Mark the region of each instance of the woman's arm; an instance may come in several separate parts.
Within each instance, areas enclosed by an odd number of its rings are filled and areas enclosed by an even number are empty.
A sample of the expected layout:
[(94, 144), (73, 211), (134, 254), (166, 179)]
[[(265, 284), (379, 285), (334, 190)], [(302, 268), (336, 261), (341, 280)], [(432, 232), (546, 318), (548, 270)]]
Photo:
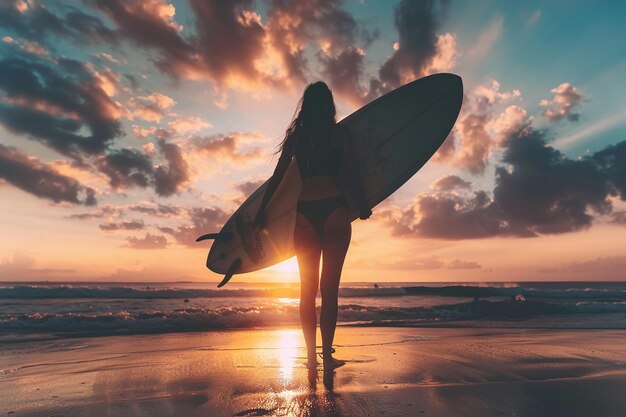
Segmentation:
[(359, 212), (359, 218), (364, 220), (370, 217), (372, 213), (364, 193), (363, 186), (359, 173), (357, 161), (356, 160), (352, 143), (353, 139), (349, 129), (343, 126), (339, 126), (341, 137), (342, 162), (345, 168), (347, 182), (355, 196)]
[(284, 146), (274, 171), (270, 179), (262, 200), (259, 210), (253, 224), (263, 227), (266, 221), (265, 214), (266, 207), (276, 191), (284, 176), (290, 164), (293, 154), (293, 145), (292, 147), (293, 140), (289, 137)]

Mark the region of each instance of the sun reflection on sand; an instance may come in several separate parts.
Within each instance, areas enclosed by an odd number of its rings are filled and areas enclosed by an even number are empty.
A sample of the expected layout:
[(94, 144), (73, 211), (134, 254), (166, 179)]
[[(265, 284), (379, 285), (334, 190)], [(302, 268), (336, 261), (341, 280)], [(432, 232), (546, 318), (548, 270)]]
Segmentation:
[(298, 351), (299, 345), (301, 342), (301, 335), (299, 330), (293, 329), (278, 330), (277, 346), (281, 349), (278, 357), (279, 365), (279, 377), (283, 384), (288, 384), (292, 380), (294, 368), (296, 364), (296, 358)]

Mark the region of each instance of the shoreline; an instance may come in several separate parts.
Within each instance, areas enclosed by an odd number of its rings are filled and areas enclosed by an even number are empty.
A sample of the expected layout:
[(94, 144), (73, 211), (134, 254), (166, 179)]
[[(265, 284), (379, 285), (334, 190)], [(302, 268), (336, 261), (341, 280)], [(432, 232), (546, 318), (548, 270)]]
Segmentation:
[(626, 386), (626, 330), (451, 328), (342, 327), (336, 334), (336, 358), (348, 360), (347, 364), (331, 373), (319, 369), (311, 374), (304, 365), (304, 343), (299, 328), (228, 330), (202, 332), (68, 338), (0, 345), (0, 414), (16, 416), (159, 416), (348, 415), (514, 416), (622, 416), (626, 405), (623, 393)]

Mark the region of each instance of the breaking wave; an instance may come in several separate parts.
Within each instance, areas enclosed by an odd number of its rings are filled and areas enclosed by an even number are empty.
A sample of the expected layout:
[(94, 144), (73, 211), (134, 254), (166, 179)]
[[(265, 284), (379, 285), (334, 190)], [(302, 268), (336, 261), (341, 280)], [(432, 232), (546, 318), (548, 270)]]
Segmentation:
[[(372, 297), (427, 296), (455, 297), (466, 298), (514, 297), (520, 295), (527, 299), (552, 299), (618, 302), (626, 300), (626, 286), (611, 288), (582, 288), (576, 285), (566, 289), (563, 284), (553, 286), (544, 283), (533, 285), (509, 285), (505, 286), (491, 285), (399, 286), (378, 288), (342, 286), (339, 293), (340, 298)], [(0, 288), (0, 298), (9, 299), (81, 298), (112, 299), (167, 299), (237, 297), (284, 297), (295, 298), (299, 297), (299, 289), (294, 287), (255, 288), (237, 289), (171, 288), (154, 288), (148, 287), (73, 285), (8, 285)]]
[[(54, 313), (0, 314), (0, 333), (53, 333), (66, 336), (158, 333), (200, 331), (241, 328), (273, 327), (299, 324), (298, 305), (273, 305), (264, 307), (190, 308), (165, 311), (86, 313)], [(377, 326), (420, 326), (473, 321), (517, 321), (545, 317), (626, 313), (626, 303), (621, 302), (611, 303), (584, 302), (568, 303), (556, 303), (537, 301), (479, 301), (427, 307), (376, 307), (353, 304), (339, 305), (339, 323), (344, 325)]]

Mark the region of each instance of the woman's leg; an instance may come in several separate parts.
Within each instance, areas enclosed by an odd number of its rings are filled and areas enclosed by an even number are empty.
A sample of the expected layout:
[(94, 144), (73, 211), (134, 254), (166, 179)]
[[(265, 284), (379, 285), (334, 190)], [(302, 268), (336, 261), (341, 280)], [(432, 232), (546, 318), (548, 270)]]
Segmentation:
[(319, 267), (321, 251), (321, 242), (310, 222), (304, 215), (298, 212), (294, 235), (294, 245), (299, 267), (301, 287), (300, 298), (300, 315), (302, 327), (307, 348), (308, 365), (315, 364), (316, 336), (317, 318), (315, 305), (319, 279)]
[(349, 217), (349, 210), (345, 207), (339, 207), (328, 216), (324, 225), (324, 236), (322, 245), (323, 263), (321, 277), (321, 287), (322, 303), (320, 319), (320, 324), (324, 359), (331, 359), (331, 353), (338, 313), (338, 289), (343, 265), (351, 237), (351, 223)]

